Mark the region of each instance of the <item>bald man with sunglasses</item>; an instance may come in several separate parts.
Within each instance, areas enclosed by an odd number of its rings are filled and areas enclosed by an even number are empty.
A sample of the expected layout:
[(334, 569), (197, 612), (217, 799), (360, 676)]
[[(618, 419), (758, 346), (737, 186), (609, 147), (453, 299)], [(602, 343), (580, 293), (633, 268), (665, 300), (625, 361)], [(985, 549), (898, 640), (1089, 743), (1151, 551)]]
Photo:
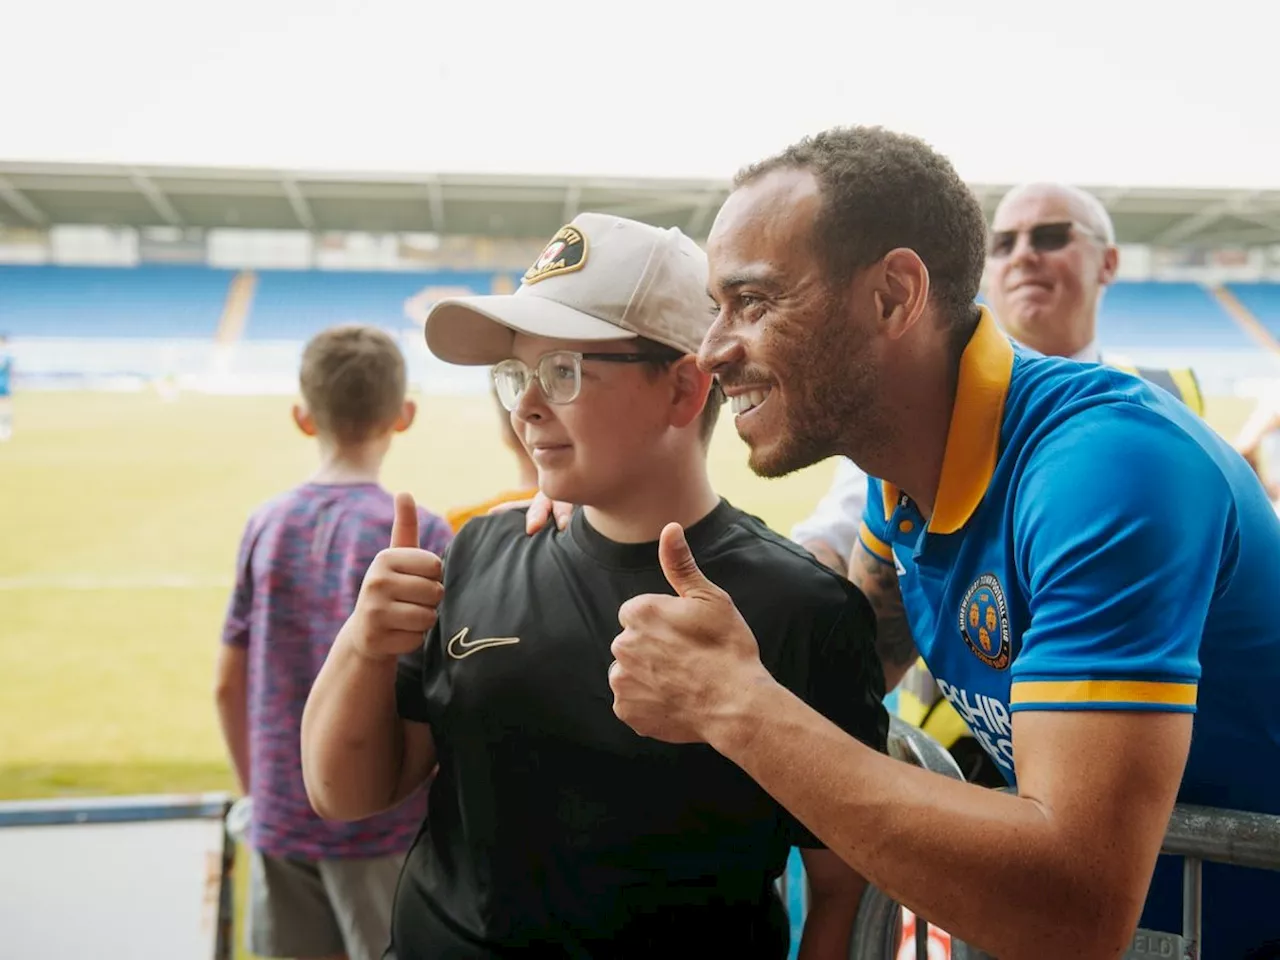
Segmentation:
[(1078, 188), (1055, 184), (1034, 184), (1013, 189), (998, 205), (991, 228), (987, 277), (989, 301), (1002, 326), (1016, 340), (1044, 354), (1092, 362), (1101, 360), (1097, 343), (1097, 313), (1104, 291), (1116, 276), (1119, 259), (1111, 220), (1099, 200)]

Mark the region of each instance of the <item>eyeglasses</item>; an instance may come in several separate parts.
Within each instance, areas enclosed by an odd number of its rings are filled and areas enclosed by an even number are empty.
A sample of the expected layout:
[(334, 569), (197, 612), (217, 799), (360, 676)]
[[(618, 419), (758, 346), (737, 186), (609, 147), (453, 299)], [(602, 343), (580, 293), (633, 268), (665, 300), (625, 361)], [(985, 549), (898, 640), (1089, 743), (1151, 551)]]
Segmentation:
[(675, 359), (671, 354), (653, 351), (617, 353), (583, 353), (571, 351), (555, 351), (540, 356), (533, 369), (518, 359), (512, 358), (501, 361), (493, 367), (491, 373), (498, 397), (504, 408), (513, 412), (532, 380), (536, 379), (548, 402), (560, 405), (572, 403), (580, 394), (582, 364), (584, 360), (618, 363), (669, 362)]
[(1010, 256), (1016, 247), (1018, 236), (1023, 232), (1028, 233), (1031, 247), (1038, 253), (1053, 252), (1063, 249), (1072, 241), (1073, 233), (1077, 231), (1096, 240), (1102, 239), (1097, 233), (1082, 224), (1072, 221), (1036, 224), (1027, 231), (1006, 230), (993, 232), (989, 249), (989, 255), (994, 258), (1002, 258)]

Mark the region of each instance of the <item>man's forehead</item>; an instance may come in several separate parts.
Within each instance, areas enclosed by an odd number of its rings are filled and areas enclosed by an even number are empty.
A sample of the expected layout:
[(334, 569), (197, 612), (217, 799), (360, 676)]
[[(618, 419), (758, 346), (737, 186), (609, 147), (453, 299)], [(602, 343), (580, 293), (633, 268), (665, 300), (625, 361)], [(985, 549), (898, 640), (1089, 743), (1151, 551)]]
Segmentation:
[(732, 191), (716, 216), (711, 232), (712, 237), (750, 227), (775, 226), (781, 222), (799, 219), (811, 221), (820, 201), (820, 191), (817, 181), (809, 171), (795, 168), (781, 168), (764, 174)]
[(733, 191), (726, 200), (716, 217), (709, 235), (707, 247), (712, 275), (722, 272), (730, 261), (736, 271), (751, 265), (758, 273), (768, 263), (784, 259), (792, 252), (807, 248), (820, 201), (820, 195), (816, 181), (807, 170), (783, 169), (768, 173)]
[(1088, 224), (1092, 218), (1090, 212), (1080, 198), (1066, 188), (1051, 184), (1042, 184), (1017, 189), (1006, 196), (997, 207), (992, 224), (993, 230), (1022, 229), (1040, 223), (1056, 220), (1075, 220)]

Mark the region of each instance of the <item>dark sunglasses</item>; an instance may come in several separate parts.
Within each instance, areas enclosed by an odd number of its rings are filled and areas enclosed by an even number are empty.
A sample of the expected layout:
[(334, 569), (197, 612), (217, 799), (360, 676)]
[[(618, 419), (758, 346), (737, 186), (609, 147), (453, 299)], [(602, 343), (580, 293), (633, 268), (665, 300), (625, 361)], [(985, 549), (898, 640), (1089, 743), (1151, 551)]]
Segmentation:
[[(1027, 232), (1032, 249), (1039, 253), (1059, 251), (1068, 245), (1076, 232), (1098, 239), (1097, 234), (1081, 224), (1070, 221), (1037, 224)], [(1025, 231), (1006, 230), (992, 232), (988, 255), (995, 258), (1003, 258), (1011, 255), (1016, 246), (1019, 235)]]

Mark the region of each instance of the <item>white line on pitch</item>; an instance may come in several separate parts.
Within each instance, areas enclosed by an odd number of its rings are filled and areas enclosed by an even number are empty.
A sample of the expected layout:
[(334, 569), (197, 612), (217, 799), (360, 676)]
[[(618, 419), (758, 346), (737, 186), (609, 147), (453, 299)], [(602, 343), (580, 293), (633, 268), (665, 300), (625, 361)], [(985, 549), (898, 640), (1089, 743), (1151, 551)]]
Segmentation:
[(45, 575), (20, 577), (0, 577), (0, 591), (12, 591), (50, 589), (71, 590), (189, 589), (212, 588), (229, 589), (232, 585), (230, 579), (176, 575), (155, 575), (114, 577), (89, 575)]

